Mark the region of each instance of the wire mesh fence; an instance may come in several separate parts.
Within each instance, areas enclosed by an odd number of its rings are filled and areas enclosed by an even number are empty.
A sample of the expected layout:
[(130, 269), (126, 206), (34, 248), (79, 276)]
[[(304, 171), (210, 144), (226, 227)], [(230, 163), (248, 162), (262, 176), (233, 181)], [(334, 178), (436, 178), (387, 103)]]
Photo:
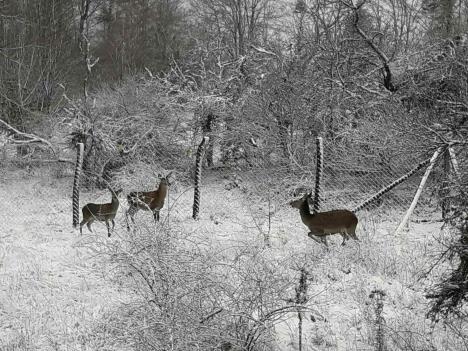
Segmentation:
[[(325, 142), (324, 167), (320, 198), (320, 212), (335, 209), (352, 209), (371, 197), (381, 190), (413, 169), (421, 162), (431, 156), (431, 152), (400, 159), (397, 167), (390, 164), (372, 164), (369, 159), (362, 157), (359, 163), (354, 162), (355, 157), (348, 152), (338, 153), (330, 143)], [(285, 204), (291, 199), (307, 192), (313, 192), (315, 183), (315, 162), (312, 158), (311, 163), (300, 168), (289, 164), (246, 171), (233, 172), (233, 184), (239, 184), (250, 189), (249, 191), (276, 204)], [(398, 214), (403, 214), (408, 208), (415, 194), (427, 165), (412, 175), (406, 180), (364, 208), (368, 213), (393, 215), (393, 221), (399, 221)], [(434, 170), (429, 179), (415, 212), (418, 219), (440, 219), (440, 199), (440, 180), (446, 176), (441, 159), (439, 159)], [(315, 147), (311, 147), (310, 154), (315, 155)]]
[[(315, 181), (315, 164), (313, 160), (309, 165), (298, 168), (288, 164), (254, 169), (230, 169), (210, 168), (204, 170), (201, 182), (201, 216), (210, 216), (208, 203), (212, 200), (213, 192), (220, 198), (231, 198), (240, 203), (253, 202), (265, 207), (272, 206), (277, 209), (288, 208), (289, 201), (307, 192), (313, 192)], [(409, 158), (404, 162), (400, 161), (398, 168), (385, 165), (370, 168), (368, 163), (351, 164), (344, 153), (339, 159), (331, 157), (330, 145), (325, 142), (325, 151), (323, 177), (321, 186), (320, 211), (336, 209), (352, 209), (415, 167), (419, 162), (423, 161), (422, 157)], [(386, 215), (396, 223), (408, 208), (418, 187), (425, 167), (362, 210), (375, 215)], [(135, 162), (130, 169), (123, 169), (114, 174), (114, 178), (109, 184), (115, 189), (122, 187), (125, 194), (134, 191), (150, 191), (158, 188), (158, 174), (168, 173), (169, 169), (163, 169), (157, 164), (152, 165)], [(443, 162), (439, 160), (425, 188), (415, 212), (415, 219), (420, 220), (439, 219), (441, 215), (440, 185), (445, 178)], [(18, 168), (21, 172), (11, 173), (10, 177), (16, 175), (19, 179), (45, 173), (40, 169), (46, 169), (50, 177), (59, 179), (63, 177), (70, 182), (70, 202), (64, 200), (60, 207), (70, 210), (71, 221), (71, 190), (73, 165), (61, 165), (36, 166), (14, 155), (10, 155), (7, 161), (3, 160), (5, 176), (8, 167)], [(193, 188), (192, 169), (187, 172), (176, 172), (176, 181), (172, 187), (170, 196), (174, 199), (183, 193), (185, 202), (192, 202)], [(96, 179), (96, 175), (84, 172), (81, 181), (81, 191), (88, 195), (81, 196), (80, 212), (86, 198), (92, 198), (92, 192), (97, 193), (95, 202), (109, 202), (110, 195), (106, 197), (108, 190), (96, 188), (93, 183)], [(456, 150), (458, 160), (462, 159), (464, 151), (460, 148)], [(466, 165), (460, 161), (460, 174), (465, 174)], [(125, 196), (121, 196), (123, 210), (127, 206)], [(172, 211), (179, 213), (175, 205), (170, 205)], [(309, 153), (314, 154), (316, 149), (312, 148)], [(208, 198), (205, 189), (209, 189)]]
[[(117, 107), (121, 97), (110, 93), (99, 98), (90, 116), (81, 115), (76, 105), (73, 115), (63, 117), (69, 126), (58, 134), (63, 142), (83, 141), (85, 145), (84, 173), (82, 179), (83, 191), (92, 193), (109, 185), (115, 189), (123, 187), (124, 193), (155, 190), (158, 184), (157, 175), (175, 171), (176, 181), (171, 191), (173, 195), (180, 191), (184, 193), (184, 204), (193, 200), (185, 195), (193, 190), (195, 153), (203, 136), (209, 136), (202, 179), (201, 215), (211, 216), (208, 211), (203, 214), (205, 201), (203, 187), (213, 187), (208, 196), (229, 197), (240, 203), (257, 204), (266, 212), (288, 208), (287, 202), (305, 192), (314, 192), (316, 172), (316, 149), (315, 140), (319, 132), (323, 135), (324, 147), (323, 175), (320, 197), (320, 210), (345, 209), (351, 210), (411, 170), (421, 162), (430, 158), (439, 145), (421, 124), (401, 117), (387, 105), (366, 111), (365, 117), (347, 110), (319, 114), (306, 118), (265, 112), (262, 100), (247, 101), (243, 107), (233, 109), (224, 99), (209, 97), (193, 101), (189, 108), (178, 101), (186, 96), (174, 97), (166, 96), (159, 84), (143, 84), (138, 95), (133, 84), (129, 85), (124, 92), (128, 99), (135, 98), (142, 107), (130, 106)], [(386, 215), (395, 223), (410, 205), (424, 171), (424, 167), (406, 180), (362, 210), (369, 214)], [(440, 218), (440, 206), (445, 194), (442, 188), (453, 183), (453, 172), (444, 162), (444, 154), (437, 162), (414, 214), (425, 219)], [(32, 172), (41, 163), (34, 163), (38, 153), (32, 149), (24, 155), (11, 146), (3, 147), (3, 164), (14, 164)], [(462, 146), (453, 145), (453, 149), (459, 164), (459, 173), (466, 177), (466, 153)], [(68, 165), (56, 165), (56, 174), (69, 174)], [(70, 147), (67, 157), (74, 162), (74, 150)], [(177, 211), (178, 206), (173, 206), (171, 211)], [(122, 196), (124, 208), (127, 201)]]

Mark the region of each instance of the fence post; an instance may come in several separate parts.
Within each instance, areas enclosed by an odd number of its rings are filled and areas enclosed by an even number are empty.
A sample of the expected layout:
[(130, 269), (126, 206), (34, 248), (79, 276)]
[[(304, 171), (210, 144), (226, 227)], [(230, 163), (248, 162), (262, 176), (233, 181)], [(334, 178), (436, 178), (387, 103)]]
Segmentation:
[(320, 208), (321, 188), (321, 183), (323, 171), (323, 162), (324, 158), (323, 153), (323, 137), (316, 137), (316, 173), (315, 186), (314, 197), (313, 212), (315, 213), (319, 212)]
[[(300, 271), (301, 272), (298, 286), (295, 288), (296, 294), (295, 304), (299, 306), (303, 306), (307, 303), (308, 283), (308, 277), (309, 273), (303, 268), (301, 268)], [(298, 351), (302, 351), (303, 331), (303, 312), (301, 307), (299, 307), (298, 312)]]
[(375, 299), (375, 305), (374, 310), (376, 319), (375, 320), (375, 351), (387, 351), (386, 338), (385, 332), (386, 326), (385, 320), (383, 316), (384, 303), (384, 299), (386, 295), (384, 291), (377, 289), (372, 291), (369, 297), (372, 299)]
[(77, 156), (75, 168), (73, 187), (72, 198), (73, 225), (76, 228), (79, 222), (79, 196), (80, 186), (79, 184), (83, 161), (84, 145), (83, 143), (77, 143)]
[(444, 154), (443, 165), (444, 172), (443, 176), (444, 178), (442, 182), (441, 187), (440, 195), (442, 199), (442, 218), (445, 220), (450, 210), (450, 194), (451, 172), (451, 168), (450, 153), (447, 147)]
[(408, 210), (400, 224), (396, 230), (394, 235), (398, 235), (408, 221), (416, 206), (423, 189), (437, 159), (443, 148), (442, 146), (436, 150), (431, 159), (424, 175), (422, 179), (415, 195), (409, 209)]
[(193, 216), (192, 214), (193, 219), (198, 220), (199, 218), (200, 196), (200, 186), (202, 166), (203, 157), (204, 153), (205, 145), (209, 140), (209, 136), (205, 136), (201, 142), (197, 150), (196, 157), (196, 164), (194, 184), (194, 195), (193, 212)]

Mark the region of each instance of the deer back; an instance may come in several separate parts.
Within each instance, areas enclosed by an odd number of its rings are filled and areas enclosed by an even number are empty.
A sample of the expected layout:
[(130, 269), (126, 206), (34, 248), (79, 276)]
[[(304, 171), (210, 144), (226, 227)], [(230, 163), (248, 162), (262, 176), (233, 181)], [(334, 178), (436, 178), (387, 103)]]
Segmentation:
[(140, 208), (141, 209), (148, 210), (148, 208), (152, 210), (157, 210), (161, 209), (164, 205), (165, 199), (167, 194), (168, 182), (163, 178), (160, 183), (157, 190), (146, 192), (132, 192), (128, 194), (127, 199), (129, 205)]
[(118, 209), (119, 205), (118, 195), (120, 194), (121, 190), (112, 193), (112, 198), (111, 203), (99, 204), (89, 203), (83, 207), (82, 212), (84, 218), (90, 218), (91, 216), (98, 220), (102, 220), (111, 219), (115, 218), (116, 213)]
[(142, 207), (146, 207), (140, 203), (146, 204), (148, 207), (153, 200), (156, 195), (157, 191), (156, 189), (155, 191), (145, 192), (132, 192), (128, 194), (127, 199), (127, 200), (130, 206), (131, 205)]
[(93, 217), (97, 220), (102, 221), (108, 219), (113, 219), (115, 216), (118, 208), (118, 204), (114, 207), (112, 203), (104, 204), (99, 204), (89, 203), (83, 207), (83, 218), (88, 218)]
[(311, 214), (305, 218), (303, 218), (304, 224), (306, 224), (312, 232), (315, 232), (323, 234), (333, 234), (343, 232), (356, 227), (358, 223), (358, 219), (354, 213), (348, 210), (331, 210), (333, 211), (314, 213), (316, 214)]

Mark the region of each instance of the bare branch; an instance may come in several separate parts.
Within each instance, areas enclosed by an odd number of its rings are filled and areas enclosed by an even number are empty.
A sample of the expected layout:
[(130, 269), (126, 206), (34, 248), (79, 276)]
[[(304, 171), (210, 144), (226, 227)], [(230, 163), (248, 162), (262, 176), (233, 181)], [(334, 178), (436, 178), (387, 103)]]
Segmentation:
[[(20, 131), (15, 128), (0, 118), (0, 129), (5, 130), (9, 138), (11, 143), (18, 144), (22, 144), (41, 143), (46, 144), (52, 151), (55, 156), (56, 154), (55, 150), (50, 142), (34, 134), (26, 133)], [(22, 141), (21, 138), (25, 138)]]
[(353, 24), (355, 28), (358, 33), (364, 40), (368, 45), (377, 55), (382, 63), (384, 71), (384, 85), (387, 90), (394, 92), (396, 89), (392, 82), (392, 75), (391, 70), (389, 66), (389, 59), (385, 53), (373, 42), (373, 38), (369, 37), (359, 26), (359, 19), (360, 21), (359, 13), (359, 9), (364, 5), (365, 1), (362, 2), (355, 6), (353, 1), (349, 2), (345, 1), (341, 1), (344, 5), (352, 10), (354, 14), (354, 19)]

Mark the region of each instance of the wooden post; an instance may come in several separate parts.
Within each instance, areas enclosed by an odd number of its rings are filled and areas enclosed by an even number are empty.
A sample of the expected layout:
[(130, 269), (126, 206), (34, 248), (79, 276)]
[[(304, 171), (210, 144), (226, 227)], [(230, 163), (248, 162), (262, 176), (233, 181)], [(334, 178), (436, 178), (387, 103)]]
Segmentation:
[(371, 299), (375, 299), (375, 306), (374, 308), (376, 320), (375, 321), (375, 351), (388, 351), (387, 347), (385, 331), (386, 329), (385, 320), (383, 316), (384, 300), (386, 295), (384, 291), (380, 290), (373, 290), (369, 296)]
[(443, 148), (444, 147), (439, 147), (435, 152), (430, 160), (429, 164), (417, 190), (409, 209), (408, 210), (400, 224), (396, 230), (394, 235), (398, 235), (408, 221), (415, 208), (423, 189), (436, 161)]
[(195, 182), (194, 188), (194, 192), (193, 215), (193, 219), (198, 220), (199, 218), (200, 196), (200, 186), (202, 166), (203, 157), (204, 153), (205, 145), (209, 140), (209, 137), (205, 136), (199, 146), (197, 151), (196, 158), (196, 164), (195, 175), (194, 184)]
[(208, 135), (210, 139), (206, 146), (205, 145), (206, 151), (206, 163), (208, 167), (210, 167), (214, 166), (214, 136), (212, 135), (213, 131), (213, 127), (215, 123), (216, 119), (216, 116), (211, 109), (211, 107), (208, 107), (208, 113), (203, 123), (202, 127), (202, 131), (204, 135)]
[(315, 187), (314, 196), (313, 213), (317, 213), (320, 209), (321, 187), (321, 183), (323, 171), (323, 163), (324, 159), (323, 152), (323, 137), (316, 137), (316, 172)]
[(444, 178), (441, 184), (440, 192), (440, 196), (442, 200), (442, 217), (444, 220), (447, 216), (450, 210), (451, 205), (450, 204), (450, 191), (451, 167), (450, 154), (448, 148), (444, 151), (443, 164), (444, 174), (443, 176)]
[(76, 228), (79, 222), (79, 200), (80, 184), (79, 186), (81, 172), (82, 168), (84, 148), (84, 143), (77, 143), (77, 158), (75, 168), (74, 180), (73, 185), (72, 202), (73, 222), (73, 226)]
[[(298, 286), (295, 288), (296, 296), (295, 303), (300, 306), (304, 306), (307, 302), (308, 284), (308, 273), (303, 267), (300, 270), (301, 273)], [(302, 351), (303, 327), (303, 315), (302, 308), (299, 308), (298, 313), (298, 351)]]

